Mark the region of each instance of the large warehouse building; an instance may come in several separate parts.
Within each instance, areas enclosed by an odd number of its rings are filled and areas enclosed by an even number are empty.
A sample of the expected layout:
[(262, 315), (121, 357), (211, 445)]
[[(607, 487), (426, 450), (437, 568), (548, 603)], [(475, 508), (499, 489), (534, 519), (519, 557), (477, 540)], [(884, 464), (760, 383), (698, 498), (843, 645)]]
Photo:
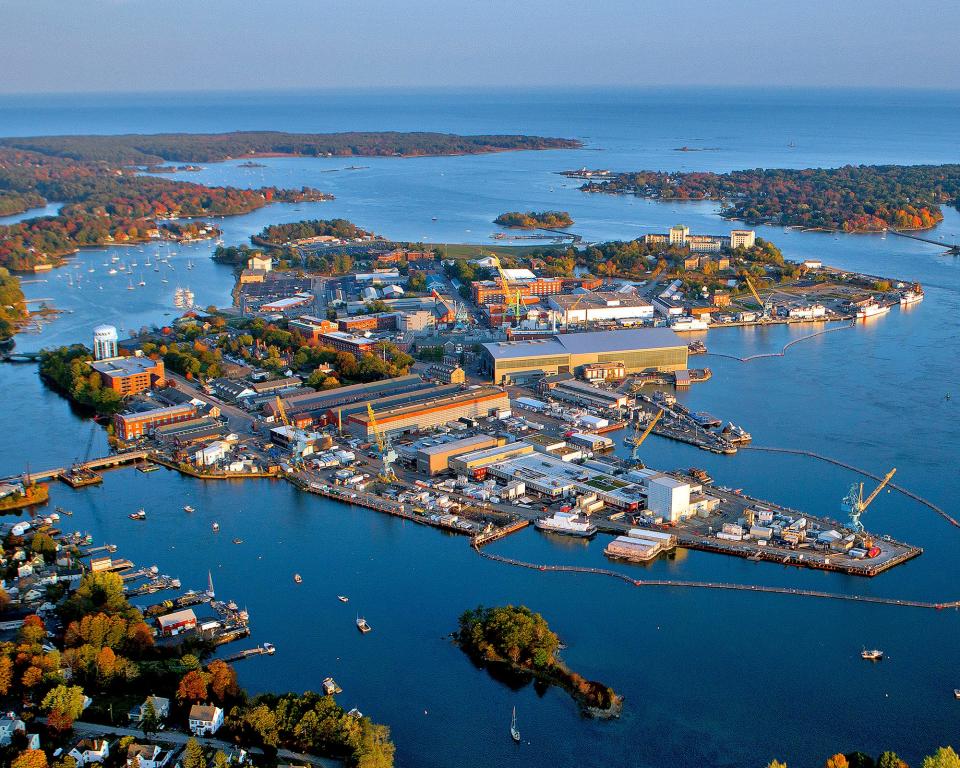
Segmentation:
[(688, 348), (682, 338), (668, 328), (645, 328), (637, 329), (561, 334), (542, 339), (485, 343), (482, 364), (495, 383), (504, 384), (546, 375), (561, 373), (574, 373), (584, 366), (599, 363), (623, 362), (627, 374), (650, 370), (673, 371), (687, 369)]

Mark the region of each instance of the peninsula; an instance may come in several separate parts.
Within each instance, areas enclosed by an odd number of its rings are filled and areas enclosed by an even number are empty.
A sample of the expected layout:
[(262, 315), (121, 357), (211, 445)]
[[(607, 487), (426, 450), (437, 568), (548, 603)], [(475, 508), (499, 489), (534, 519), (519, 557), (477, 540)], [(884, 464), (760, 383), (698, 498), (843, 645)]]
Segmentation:
[(531, 676), (544, 683), (561, 687), (573, 697), (586, 715), (603, 718), (618, 717), (622, 708), (622, 698), (609, 687), (599, 682), (587, 680), (569, 669), (555, 656), (561, 642), (541, 615), (524, 606), (509, 606), (488, 608), (482, 606), (465, 612), (460, 617), (456, 640), (465, 653), (482, 666), (505, 668), (512, 672)]
[(584, 169), (564, 172), (566, 176), (585, 180), (582, 191), (627, 194), (658, 200), (714, 200), (720, 203), (722, 216), (754, 223), (851, 232), (869, 232), (889, 229), (919, 230), (932, 228), (943, 219), (941, 204), (960, 208), (960, 164), (945, 165), (883, 166), (850, 165), (831, 169), (751, 169), (726, 173), (641, 171), (622, 173)]
[(500, 214), (493, 222), (504, 227), (524, 229), (551, 228), (564, 228), (570, 226), (575, 222), (567, 211), (546, 211), (538, 212), (534, 211), (520, 212), (515, 211)]

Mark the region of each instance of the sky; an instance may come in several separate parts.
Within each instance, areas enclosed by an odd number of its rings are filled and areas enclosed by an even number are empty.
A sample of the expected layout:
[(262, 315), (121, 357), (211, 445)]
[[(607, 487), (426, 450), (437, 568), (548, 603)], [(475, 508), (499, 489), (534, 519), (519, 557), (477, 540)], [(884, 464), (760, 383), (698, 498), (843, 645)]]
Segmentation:
[(395, 87), (748, 86), (960, 88), (960, 3), (949, 0), (607, 0), (213, 0), (0, 0), (0, 93), (197, 91)]

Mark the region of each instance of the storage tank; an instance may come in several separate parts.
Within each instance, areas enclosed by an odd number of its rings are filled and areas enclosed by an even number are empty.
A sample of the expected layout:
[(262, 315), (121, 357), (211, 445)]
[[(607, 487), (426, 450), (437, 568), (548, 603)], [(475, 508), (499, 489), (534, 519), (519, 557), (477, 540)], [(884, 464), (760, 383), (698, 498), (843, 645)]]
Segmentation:
[(116, 327), (104, 324), (94, 328), (93, 333), (93, 351), (95, 360), (100, 360), (110, 358), (118, 357), (118, 333)]

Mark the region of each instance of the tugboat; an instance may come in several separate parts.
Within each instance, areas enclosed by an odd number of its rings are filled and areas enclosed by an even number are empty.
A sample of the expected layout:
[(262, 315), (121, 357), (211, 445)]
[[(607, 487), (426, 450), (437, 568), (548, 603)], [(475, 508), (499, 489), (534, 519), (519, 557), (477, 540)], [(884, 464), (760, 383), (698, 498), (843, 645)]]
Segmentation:
[(884, 651), (877, 649), (863, 649), (861, 653), (861, 658), (865, 660), (877, 661), (882, 660), (884, 656)]
[(359, 631), (363, 634), (370, 632), (372, 629), (365, 619), (358, 616), (356, 620), (356, 624)]
[(517, 726), (516, 711), (515, 706), (513, 709), (511, 725), (510, 730), (511, 738), (515, 743), (519, 744), (521, 740), (520, 732)]
[(129, 514), (130, 519), (135, 520), (141, 521), (146, 520), (147, 516), (145, 510), (141, 508), (137, 511), (133, 513)]

